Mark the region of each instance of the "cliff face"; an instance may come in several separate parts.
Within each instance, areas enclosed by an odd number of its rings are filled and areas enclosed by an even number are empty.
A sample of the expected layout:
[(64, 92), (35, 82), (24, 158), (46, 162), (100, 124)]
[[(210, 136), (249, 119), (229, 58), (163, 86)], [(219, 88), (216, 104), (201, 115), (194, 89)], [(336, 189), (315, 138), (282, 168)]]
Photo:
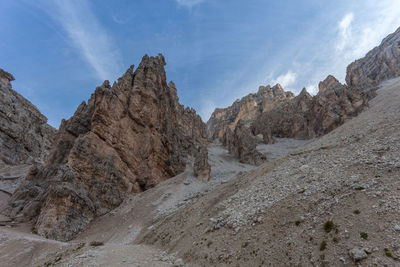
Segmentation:
[(38, 233), (49, 238), (64, 240), (68, 240), (85, 227), (92, 219), (109, 211), (118, 206), (127, 195), (143, 191), (183, 171), (188, 163), (194, 165), (194, 172), (206, 181), (210, 174), (206, 149), (207, 139), (205, 125), (195, 111), (179, 104), (176, 89), (172, 82), (167, 86), (164, 67), (165, 61), (163, 55), (155, 57), (145, 56), (133, 74), (133, 66), (111, 86), (107, 80), (96, 89), (87, 103), (82, 103), (69, 120), (63, 120), (51, 151), (44, 165), (32, 170), (23, 183), (12, 196), (7, 212), (12, 218), (33, 219)]
[(211, 116), (207, 123), (207, 129), (208, 135), (211, 140), (218, 140), (222, 141), (224, 135), (228, 128), (233, 132), (234, 132), (236, 126), (241, 119), (243, 123), (249, 123), (256, 119), (259, 115), (268, 111), (283, 101), (295, 97), (291, 92), (285, 92), (281, 86), (278, 84), (273, 87), (267, 86), (260, 86), (258, 92), (255, 94), (250, 94), (235, 102), (229, 107), (222, 109), (216, 109)]
[(49, 151), (56, 130), (47, 124), (47, 118), (29, 101), (13, 90), (10, 82), (14, 80), (13, 76), (0, 68), (0, 161), (8, 165), (30, 164), (38, 162), (43, 162)]
[(363, 91), (367, 91), (377, 86), (381, 81), (400, 76), (400, 27), (396, 31), (385, 38), (380, 45), (368, 52), (366, 56), (361, 59), (357, 60), (348, 66), (347, 71), (346, 82), (348, 86), (359, 89)]
[(357, 89), (348, 87), (339, 83), (333, 76), (328, 76), (324, 81), (320, 83), (320, 91), (317, 95), (313, 97), (307, 93), (305, 89), (297, 96), (292, 100), (288, 101), (268, 112), (264, 113), (258, 117), (253, 126), (256, 130), (254, 134), (263, 133), (264, 129), (270, 130), (272, 135), (279, 137), (308, 139), (320, 136), (329, 132), (341, 125), (347, 120), (361, 112), (363, 108), (367, 105), (367, 98)]

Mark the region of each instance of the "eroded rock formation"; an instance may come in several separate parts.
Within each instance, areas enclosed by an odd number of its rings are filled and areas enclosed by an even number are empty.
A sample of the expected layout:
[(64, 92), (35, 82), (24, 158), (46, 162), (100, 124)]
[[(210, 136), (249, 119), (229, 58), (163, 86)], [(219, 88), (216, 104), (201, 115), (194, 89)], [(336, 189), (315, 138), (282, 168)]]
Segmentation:
[(179, 102), (175, 86), (172, 82), (167, 85), (164, 67), (165, 61), (163, 56), (150, 57), (146, 55), (134, 73), (132, 65), (111, 87), (107, 80), (96, 89), (87, 103), (83, 102), (69, 120), (63, 120), (55, 140), (55, 144), (44, 165), (31, 170), (25, 181), (12, 196), (7, 213), (13, 218), (24, 220), (32, 219), (39, 234), (52, 239), (69, 240), (88, 225), (92, 219), (117, 207), (127, 195), (148, 189), (163, 181), (184, 171), (186, 164), (193, 164), (195, 173), (205, 180), (209, 179), (210, 171), (206, 146), (207, 140), (205, 125), (193, 109), (183, 107)]
[(49, 151), (55, 133), (55, 129), (47, 124), (47, 119), (35, 106), (22, 96), (12, 89), (11, 82), (15, 78), (9, 73), (0, 68), (0, 161), (8, 165), (30, 164), (43, 162)]
[(254, 135), (251, 129), (251, 127), (242, 120), (239, 120), (233, 132), (229, 127), (225, 130), (222, 139), (222, 144), (228, 148), (229, 153), (233, 154), (238, 158), (240, 162), (249, 164), (258, 165), (262, 162), (265, 158), (261, 153), (256, 150), (256, 147), (259, 142)]
[(363, 91), (367, 91), (372, 88), (375, 88), (381, 81), (400, 76), (400, 27), (396, 31), (385, 38), (380, 45), (371, 50), (365, 57), (354, 62), (347, 67), (347, 71), (346, 82), (349, 87), (353, 87)]
[(232, 131), (234, 131), (237, 124), (240, 120), (247, 123), (253, 121), (261, 114), (270, 110), (284, 100), (293, 98), (295, 96), (290, 92), (285, 92), (281, 86), (278, 84), (273, 87), (267, 86), (260, 86), (258, 92), (255, 94), (250, 94), (235, 102), (229, 107), (221, 109), (216, 109), (211, 116), (207, 123), (207, 127), (208, 135), (211, 140), (218, 140), (222, 141), (224, 135), (228, 128)]

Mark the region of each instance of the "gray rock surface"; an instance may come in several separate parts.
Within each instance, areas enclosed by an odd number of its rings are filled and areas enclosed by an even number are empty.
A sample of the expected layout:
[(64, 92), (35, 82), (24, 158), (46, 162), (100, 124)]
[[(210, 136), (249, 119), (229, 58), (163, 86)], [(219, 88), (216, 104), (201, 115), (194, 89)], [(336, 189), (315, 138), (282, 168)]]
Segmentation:
[(0, 164), (14, 165), (40, 163), (44, 161), (52, 144), (56, 130), (47, 123), (47, 119), (35, 106), (22, 96), (12, 89), (11, 82), (15, 79), (12, 75), (0, 68)]
[(400, 27), (395, 32), (386, 37), (379, 46), (376, 47), (366, 54), (366, 56), (350, 64), (347, 69), (346, 84), (351, 87), (357, 88), (363, 91), (367, 91), (376, 87), (381, 82), (388, 79), (400, 76)]
[(358, 248), (354, 248), (349, 251), (349, 256), (354, 260), (352, 261), (356, 261), (356, 262), (367, 258), (368, 256), (365, 250), (363, 249)]
[(266, 86), (260, 86), (258, 92), (255, 94), (250, 94), (242, 98), (237, 100), (229, 107), (221, 109), (219, 108), (214, 111), (207, 123), (207, 129), (208, 135), (211, 140), (217, 140), (221, 141), (224, 134), (228, 128), (233, 131), (240, 119), (241, 120), (246, 123), (250, 122), (256, 119), (258, 115), (268, 111), (286, 99), (290, 99), (294, 97), (293, 93), (284, 91), (281, 85), (279, 84), (272, 87), (268, 85)]

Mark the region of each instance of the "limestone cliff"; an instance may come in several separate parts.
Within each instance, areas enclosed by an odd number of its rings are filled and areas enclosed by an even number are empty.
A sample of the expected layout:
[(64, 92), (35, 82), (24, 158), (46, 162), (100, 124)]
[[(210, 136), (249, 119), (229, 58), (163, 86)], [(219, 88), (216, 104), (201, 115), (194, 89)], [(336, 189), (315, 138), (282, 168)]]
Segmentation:
[(55, 140), (55, 144), (44, 165), (31, 170), (28, 176), (12, 197), (7, 212), (12, 218), (24, 220), (33, 219), (38, 233), (46, 237), (61, 240), (69, 240), (88, 225), (93, 218), (102, 215), (118, 206), (123, 200), (128, 195), (146, 190), (171, 177), (176, 175), (185, 169), (186, 164), (193, 164), (195, 173), (202, 179), (207, 180), (210, 174), (206, 149), (207, 139), (205, 125), (193, 109), (183, 107), (179, 102), (176, 89), (173, 83), (166, 84), (165, 61), (163, 56), (150, 57), (146, 55), (134, 73), (132, 65), (112, 87), (107, 80), (96, 89), (87, 103), (83, 102), (69, 120), (63, 120)]
[(0, 162), (9, 165), (30, 164), (43, 162), (48, 153), (53, 140), (54, 135), (56, 131), (54, 128), (47, 124), (47, 119), (35, 106), (22, 96), (12, 89), (11, 82), (15, 79), (12, 75), (0, 68)]
[(376, 47), (366, 54), (366, 56), (354, 62), (347, 67), (346, 83), (349, 87), (353, 87), (365, 91), (375, 88), (381, 81), (400, 76), (400, 27), (395, 32), (386, 37), (379, 46)]

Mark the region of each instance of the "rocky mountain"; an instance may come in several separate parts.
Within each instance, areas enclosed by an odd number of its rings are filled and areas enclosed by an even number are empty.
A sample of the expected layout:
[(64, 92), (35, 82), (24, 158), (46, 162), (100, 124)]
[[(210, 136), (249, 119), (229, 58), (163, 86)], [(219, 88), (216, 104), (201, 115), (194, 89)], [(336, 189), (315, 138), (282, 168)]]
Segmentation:
[(95, 217), (102, 215), (119, 206), (126, 196), (152, 188), (159, 183), (184, 171), (187, 164), (193, 165), (195, 174), (202, 180), (208, 180), (210, 176), (210, 167), (208, 163), (206, 126), (194, 110), (180, 105), (175, 86), (172, 82), (166, 84), (165, 61), (163, 56), (151, 57), (146, 55), (133, 74), (133, 65), (111, 86), (107, 80), (96, 89), (87, 103), (83, 102), (69, 120), (63, 120), (56, 136), (54, 145), (44, 165), (32, 169), (25, 180), (11, 198), (6, 214), (21, 221), (33, 220), (37, 232), (44, 237), (61, 240), (69, 240), (88, 225)]
[[(251, 163), (259, 159), (258, 152), (250, 152), (255, 147), (256, 135), (262, 134), (264, 143), (270, 144), (274, 142), (273, 136), (279, 137), (309, 139), (326, 134), (340, 125), (350, 118), (360, 113), (374, 95), (376, 87), (380, 82), (400, 75), (400, 27), (398, 30), (384, 39), (380, 45), (372, 50), (364, 57), (350, 64), (347, 69), (346, 81), (348, 85), (343, 85), (334, 77), (330, 75), (323, 81), (319, 83), (319, 93), (312, 98), (304, 89), (297, 97), (293, 97), (293, 93), (287, 92), (280, 94), (292, 96), (279, 100), (270, 108), (264, 109), (258, 108), (257, 112), (247, 107), (250, 99), (255, 99), (253, 94), (243, 98), (248, 101), (236, 101), (231, 107), (224, 109), (216, 109), (207, 123), (209, 137), (213, 140), (218, 139), (228, 146), (230, 151), (239, 151), (242, 143), (247, 143), (251, 148), (247, 149), (246, 155), (255, 155), (255, 160), (241, 158), (240, 154), (236, 153), (243, 162)], [(228, 126), (234, 134), (236, 123), (241, 118), (253, 118), (246, 123), (253, 137), (246, 137), (246, 142), (241, 142), (232, 138), (228, 138), (231, 142), (219, 138), (218, 133)]]
[(280, 84), (278, 84), (272, 87), (268, 85), (266, 86), (260, 86), (256, 94), (250, 94), (242, 98), (237, 100), (230, 106), (226, 108), (217, 108), (212, 114), (207, 123), (207, 129), (208, 135), (211, 140), (218, 140), (222, 141), (224, 135), (228, 128), (233, 132), (240, 119), (241, 121), (248, 124), (258, 117), (257, 116), (270, 110), (281, 102), (285, 100), (294, 98), (294, 94), (290, 92), (285, 92)]
[(307, 93), (305, 89), (297, 96), (293, 100), (285, 102), (270, 111), (260, 115), (253, 124), (255, 134), (263, 133), (263, 131), (270, 131), (273, 136), (279, 137), (292, 138), (309, 139), (323, 135), (338, 127), (353, 116), (357, 115), (367, 104), (367, 98), (357, 89), (348, 87), (339, 83), (333, 76), (328, 76), (324, 81), (320, 83), (320, 90), (318, 94), (313, 97)]
[(216, 109), (207, 123), (209, 138), (213, 140), (219, 140), (234, 155), (238, 157), (242, 163), (259, 164), (266, 158), (255, 149), (260, 141), (259, 135), (264, 144), (274, 144), (274, 137), (309, 139), (325, 134), (342, 124), (348, 119), (358, 114), (367, 103), (368, 97), (356, 88), (344, 86), (334, 77), (330, 75), (319, 84), (319, 93), (313, 97), (304, 89), (295, 98), (293, 93), (284, 91), (280, 84), (273, 87), (261, 87), (257, 94), (250, 94), (226, 109)]
[(0, 159), (0, 163), (8, 165), (30, 164), (43, 162), (46, 157), (51, 146), (56, 130), (47, 123), (47, 119), (35, 106), (22, 96), (12, 89), (11, 81), (15, 78), (9, 73), (0, 68)]
[(347, 69), (346, 83), (350, 87), (352, 87), (366, 91), (377, 86), (381, 82), (388, 79), (400, 76), (400, 27), (396, 31), (385, 38), (380, 45), (368, 52), (366, 56), (350, 64)]
[[(250, 94), (226, 109), (216, 109), (207, 123), (208, 136), (212, 140), (219, 140), (243, 162), (250, 163), (259, 162), (260, 156), (255, 150), (258, 140), (255, 136), (261, 134), (264, 143), (269, 144), (274, 142), (273, 136), (279, 137), (309, 139), (323, 135), (336, 128), (350, 118), (360, 113), (374, 95), (377, 85), (383, 81), (400, 75), (400, 27), (398, 30), (384, 39), (380, 45), (372, 50), (364, 57), (350, 64), (347, 69), (346, 81), (347, 85), (343, 85), (334, 77), (330, 75), (323, 81), (319, 83), (319, 93), (313, 97), (304, 90), (296, 97), (290, 92), (285, 92), (279, 86), (278, 93), (279, 98), (269, 98), (270, 94), (259, 93), (272, 90), (264, 88), (256, 94)], [(237, 122), (242, 119), (246, 121), (247, 132), (252, 136), (241, 135), (246, 141), (239, 141), (238, 138), (233, 138)], [(237, 151), (245, 151), (246, 157)], [(247, 144), (248, 148), (244, 149), (242, 144)], [(239, 131), (243, 132), (244, 124)], [(266, 100), (269, 104), (260, 104), (265, 102)], [(254, 155), (253, 159), (247, 155)]]

